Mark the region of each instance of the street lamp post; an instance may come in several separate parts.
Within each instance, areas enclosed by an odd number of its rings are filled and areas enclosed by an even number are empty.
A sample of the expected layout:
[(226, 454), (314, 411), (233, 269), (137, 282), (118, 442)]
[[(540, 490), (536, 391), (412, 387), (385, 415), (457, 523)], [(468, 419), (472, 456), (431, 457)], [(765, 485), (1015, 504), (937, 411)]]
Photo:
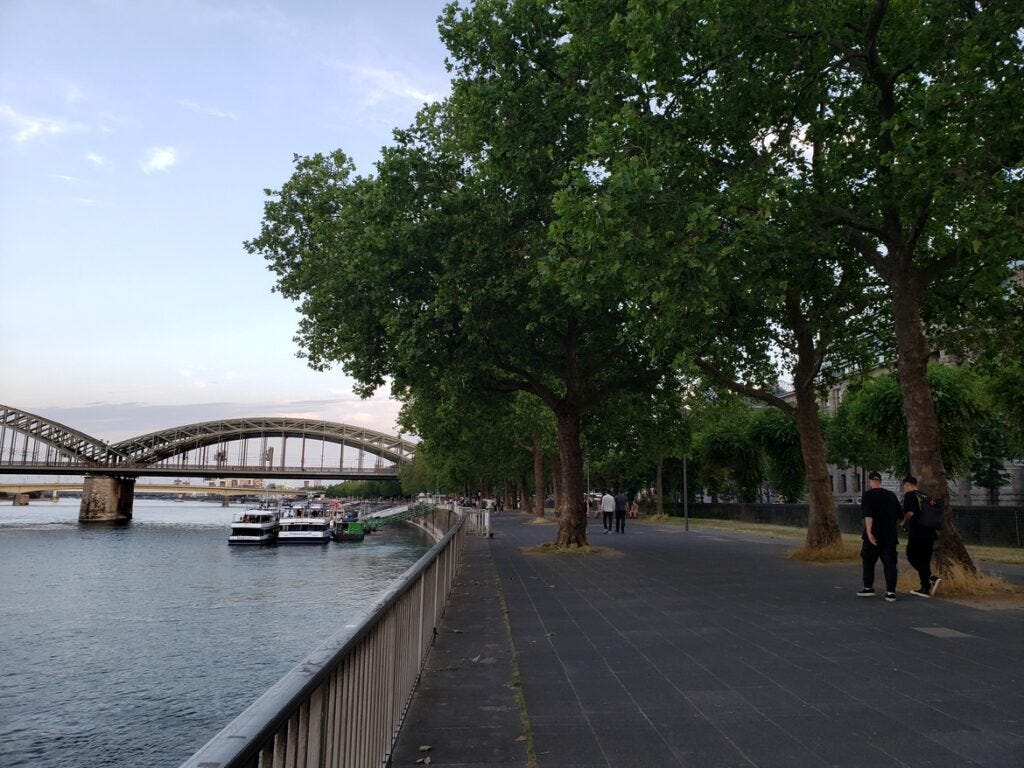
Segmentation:
[(683, 460), (683, 499), (684, 521), (684, 530), (689, 531), (688, 501), (688, 496), (687, 457), (684, 453)]

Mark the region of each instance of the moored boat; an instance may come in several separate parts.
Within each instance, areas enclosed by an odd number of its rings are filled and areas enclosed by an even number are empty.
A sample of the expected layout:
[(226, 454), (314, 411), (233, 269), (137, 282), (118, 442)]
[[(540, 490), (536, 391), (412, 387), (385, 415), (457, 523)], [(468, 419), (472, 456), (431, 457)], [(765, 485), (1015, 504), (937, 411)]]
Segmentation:
[(363, 541), (365, 534), (365, 524), (354, 515), (336, 515), (331, 522), (331, 526), (334, 540), (339, 542), (354, 541)]
[(229, 544), (273, 544), (279, 535), (280, 523), (279, 513), (276, 509), (259, 507), (247, 509), (242, 512), (237, 512), (232, 516), (231, 529), (229, 537)]
[(326, 515), (326, 507), (322, 504), (310, 503), (300, 507), (288, 507), (282, 512), (280, 523), (280, 530), (277, 540), (277, 544), (320, 544), (329, 542), (332, 536), (329, 519)]

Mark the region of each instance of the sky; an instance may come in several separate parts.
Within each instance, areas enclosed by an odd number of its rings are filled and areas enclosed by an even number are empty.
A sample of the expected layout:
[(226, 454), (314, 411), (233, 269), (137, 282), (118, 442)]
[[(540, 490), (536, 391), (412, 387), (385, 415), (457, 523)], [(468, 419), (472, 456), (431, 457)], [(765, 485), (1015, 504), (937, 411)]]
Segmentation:
[(337, 421), (395, 433), (398, 406), (383, 390), (364, 402), (342, 371), (316, 372), (308, 368), (293, 340), (299, 318), (294, 305), (271, 291), (275, 280), (261, 257), (246, 254), (242, 242), (259, 234), (266, 188), (279, 189), (292, 173), (292, 156), (343, 149), (367, 175), (394, 128), (407, 127), (422, 104), (445, 97), (450, 85), (435, 21), (446, 0), (0, 0), (0, 403), (37, 414), (110, 442), (183, 424), (242, 416), (288, 416)]

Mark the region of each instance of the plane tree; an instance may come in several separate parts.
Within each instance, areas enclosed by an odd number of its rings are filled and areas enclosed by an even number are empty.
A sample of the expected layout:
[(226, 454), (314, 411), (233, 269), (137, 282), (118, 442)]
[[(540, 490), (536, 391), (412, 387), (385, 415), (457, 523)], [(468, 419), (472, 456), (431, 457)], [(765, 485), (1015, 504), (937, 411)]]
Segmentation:
[[(633, 88), (607, 124), (650, 126), (662, 134), (679, 129), (678, 141), (625, 141), (629, 184), (660, 192), (668, 177), (677, 187), (704, 179), (742, 215), (758, 211), (773, 191), (784, 192), (790, 219), (807, 236), (840, 242), (836, 270), (869, 273), (880, 281), (896, 344), (896, 363), (906, 419), (910, 463), (928, 492), (948, 495), (938, 421), (925, 370), (936, 345), (930, 343), (927, 306), (956, 285), (995, 286), (1021, 247), (1020, 197), (1024, 130), (1016, 116), (1024, 112), (1022, 10), (1013, 2), (891, 4), (886, 1), (824, 3), (666, 2), (662, 0), (627, 0), (599, 4), (611, 17), (579, 27), (604, 40), (592, 53), (625, 50), (620, 67), (632, 80), (608, 68), (611, 94)], [(955, 561), (974, 569), (948, 513), (936, 552), (940, 563)], [(685, 225), (718, 229), (721, 217), (710, 203), (707, 218), (690, 206)], [(651, 147), (675, 150), (676, 177), (650, 171), (652, 156), (663, 169), (674, 165), (647, 152)], [(594, 4), (573, 3), (581, 20), (593, 19)], [(808, 473), (812, 502), (817, 473)], [(691, 153), (694, 145), (706, 158), (703, 164)], [(811, 338), (821, 340), (822, 329), (812, 329)], [(603, 149), (612, 157), (614, 139)], [(844, 332), (844, 344), (858, 338)]]
[[(826, 461), (819, 405), (821, 394), (848, 368), (865, 361), (878, 318), (871, 306), (878, 290), (856, 250), (808, 216), (814, 201), (805, 181), (818, 151), (797, 141), (798, 121), (779, 107), (756, 113), (775, 86), (759, 80), (756, 64), (744, 79), (727, 81), (739, 93), (722, 96), (716, 70), (742, 55), (718, 28), (700, 24), (701, 3), (568, 2), (574, 53), (590, 76), (590, 108), (595, 124), (588, 146), (588, 162), (559, 196), (558, 235), (580, 246), (617, 249), (631, 253), (630, 281), (645, 299), (635, 307), (650, 339), (686, 369), (699, 371), (709, 382), (776, 408), (796, 424), (810, 505), (807, 548), (820, 551), (842, 541)], [(792, 386), (793, 398), (785, 397), (780, 384)]]
[[(393, 144), (383, 149), (375, 174), (358, 178), (344, 152), (296, 158), (294, 175), (267, 201), (260, 234), (246, 244), (250, 252), (264, 255), (277, 278), (276, 290), (297, 302), (301, 316), (297, 341), (312, 366), (326, 368), (339, 362), (365, 395), (390, 382), (396, 396), (408, 398), (424, 386), (456, 392), (466, 388), (497, 393), (528, 392), (545, 404), (556, 422), (562, 491), (556, 543), (567, 547), (587, 544), (580, 431), (583, 417), (618, 390), (653, 386), (669, 367), (652, 356), (642, 336), (630, 331), (630, 297), (608, 264), (591, 262), (588, 254), (551, 239), (548, 230), (554, 215), (552, 199), (562, 177), (576, 164), (588, 127), (582, 102), (584, 88), (572, 72), (560, 19), (543, 3), (509, 3), (484, 0), (466, 9), (449, 6), (439, 24), (453, 75), (451, 97), (423, 109), (412, 126), (395, 132)], [(575, 273), (584, 289), (567, 293), (564, 276)]]

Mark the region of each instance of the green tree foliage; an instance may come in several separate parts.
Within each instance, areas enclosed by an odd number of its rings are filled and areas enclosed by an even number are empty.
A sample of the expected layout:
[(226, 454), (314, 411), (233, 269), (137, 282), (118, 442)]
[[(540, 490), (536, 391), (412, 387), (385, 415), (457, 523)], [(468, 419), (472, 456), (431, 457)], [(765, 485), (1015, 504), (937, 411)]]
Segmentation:
[(434, 468), (427, 448), (421, 444), (413, 460), (402, 467), (400, 471), (399, 482), (403, 496), (414, 497), (422, 493), (449, 492), (456, 490), (447, 485), (442, 486), (440, 478)]
[(1008, 454), (1014, 458), (1024, 459), (1024, 260), (1015, 263), (1015, 275), (1006, 282), (1002, 301), (998, 305), (999, 310), (989, 324), (983, 327), (986, 333), (976, 335), (970, 348), (974, 367), (982, 376), (985, 390), (995, 409), (1004, 428)]
[[(839, 260), (824, 276), (875, 274), (884, 288), (896, 344), (911, 459), (925, 489), (945, 494), (945, 475), (937, 417), (925, 373), (934, 344), (970, 312), (982, 312), (1021, 249), (1024, 218), (1020, 214), (1024, 129), (1016, 116), (1024, 112), (1024, 10), (1011, 0), (977, 3), (810, 2), (768, 3), (656, 0), (596, 4), (573, 2), (581, 28), (611, 52), (595, 90), (621, 107), (606, 107), (610, 125), (643, 125), (628, 142), (609, 139), (605, 151), (627, 150), (619, 185), (656, 212), (663, 183), (658, 168), (676, 166), (683, 181), (676, 187), (698, 200), (722, 193), (743, 219), (783, 224), (769, 243), (789, 243), (802, 233), (818, 242), (843, 243), (829, 252)], [(715, 236), (731, 247), (736, 217), (713, 204), (686, 207), (688, 232), (707, 231), (706, 245), (676, 273), (691, 286), (713, 285), (718, 265), (702, 256), (721, 254)], [(938, 545), (939, 558), (973, 567), (950, 517)], [(795, 280), (812, 291), (797, 297), (805, 320), (807, 303), (822, 295), (798, 268)], [(667, 219), (659, 235), (682, 229)], [(808, 326), (812, 338), (826, 330)], [(741, 356), (743, 366), (759, 357)]]
[(733, 498), (743, 502), (759, 501), (760, 486), (765, 477), (763, 453), (750, 436), (755, 411), (745, 402), (729, 397), (709, 404), (696, 414), (693, 438), (693, 451), (697, 459), (697, 483), (711, 494), (712, 499)]
[(762, 409), (754, 413), (749, 429), (749, 437), (763, 452), (766, 477), (769, 483), (785, 501), (793, 502), (803, 497), (806, 489), (806, 472), (800, 444), (800, 436), (794, 421), (777, 408)]
[[(559, 198), (558, 234), (582, 246), (627, 249), (641, 266), (625, 273), (647, 299), (641, 310), (650, 335), (719, 385), (777, 408), (797, 422), (805, 478), (810, 478), (808, 547), (828, 547), (840, 536), (827, 468), (817, 401), (820, 392), (851, 365), (863, 365), (870, 356), (868, 342), (878, 333), (877, 288), (855, 248), (815, 219), (816, 192), (799, 169), (805, 154), (813, 165), (816, 146), (803, 153), (789, 143), (797, 133), (795, 125), (782, 126), (780, 136), (770, 135), (795, 97), (775, 82), (763, 82), (725, 18), (747, 29), (739, 4), (629, 2), (608, 3), (569, 2), (568, 6), (576, 55), (593, 71), (591, 106), (597, 126), (589, 146), (591, 166), (574, 177)], [(777, 381), (792, 380), (796, 402), (778, 396)]]
[(417, 459), (422, 454), (430, 463), (435, 488), (450, 492), (489, 495), (499, 493), (506, 481), (517, 479), (532, 470), (532, 459), (525, 441), (534, 429), (553, 432), (553, 420), (536, 407), (536, 399), (522, 393), (487, 393), (468, 388), (459, 394), (446, 390), (431, 390), (421, 385), (403, 406), (400, 421), (403, 429), (421, 436), (422, 441), (417, 451)]
[(350, 480), (330, 486), (325, 489), (325, 495), (330, 498), (343, 498), (347, 497), (362, 498), (393, 498), (402, 496), (402, 488), (397, 480)]
[[(950, 477), (971, 475), (976, 484), (989, 488), (997, 488), (1009, 479), (1001, 467), (1008, 449), (1008, 432), (987, 392), (987, 382), (969, 366), (955, 367), (933, 363), (928, 370), (929, 383), (941, 425), (942, 451)], [(889, 374), (870, 378), (849, 390), (837, 412), (830, 429), (837, 439), (836, 454), (845, 460), (844, 465), (887, 470), (898, 476), (911, 474), (910, 455), (899, 383), (896, 376)]]
[(606, 402), (588, 422), (585, 434), (587, 449), (596, 458), (590, 465), (599, 489), (620, 488), (635, 492), (646, 487), (654, 488), (658, 514), (662, 513), (664, 464), (667, 459), (681, 457), (690, 444), (689, 416), (683, 405), (684, 382), (673, 378), (650, 392), (624, 392)]
[[(1011, 359), (1009, 354), (1001, 356), (997, 365), (984, 365), (987, 371), (986, 382), (987, 390), (1006, 430), (1005, 436), (1008, 446), (1008, 455), (1018, 459), (1024, 459), (1024, 363), (1021, 358)], [(1015, 348), (1018, 354), (1024, 347)]]
[(629, 301), (610, 263), (593, 263), (586, 254), (548, 239), (553, 197), (562, 176), (577, 162), (588, 125), (583, 102), (584, 89), (565, 53), (566, 41), (560, 18), (546, 3), (482, 0), (469, 9), (447, 8), (440, 25), (454, 77), (451, 98), (423, 110), (411, 128), (395, 132), (395, 144), (384, 149), (374, 177), (353, 179), (350, 161), (341, 153), (297, 159), (293, 176), (267, 203), (260, 235), (246, 244), (250, 252), (262, 254), (278, 276), (277, 289), (298, 303), (302, 315), (297, 340), (313, 366), (324, 367), (340, 362), (366, 395), (390, 380), (399, 398), (415, 397), (421, 386), (433, 391), (531, 392), (555, 415), (563, 485), (571, 505), (559, 511), (558, 544), (586, 544), (580, 440), (581, 418), (615, 391), (653, 385), (668, 367), (654, 360), (640, 338), (629, 332)]

